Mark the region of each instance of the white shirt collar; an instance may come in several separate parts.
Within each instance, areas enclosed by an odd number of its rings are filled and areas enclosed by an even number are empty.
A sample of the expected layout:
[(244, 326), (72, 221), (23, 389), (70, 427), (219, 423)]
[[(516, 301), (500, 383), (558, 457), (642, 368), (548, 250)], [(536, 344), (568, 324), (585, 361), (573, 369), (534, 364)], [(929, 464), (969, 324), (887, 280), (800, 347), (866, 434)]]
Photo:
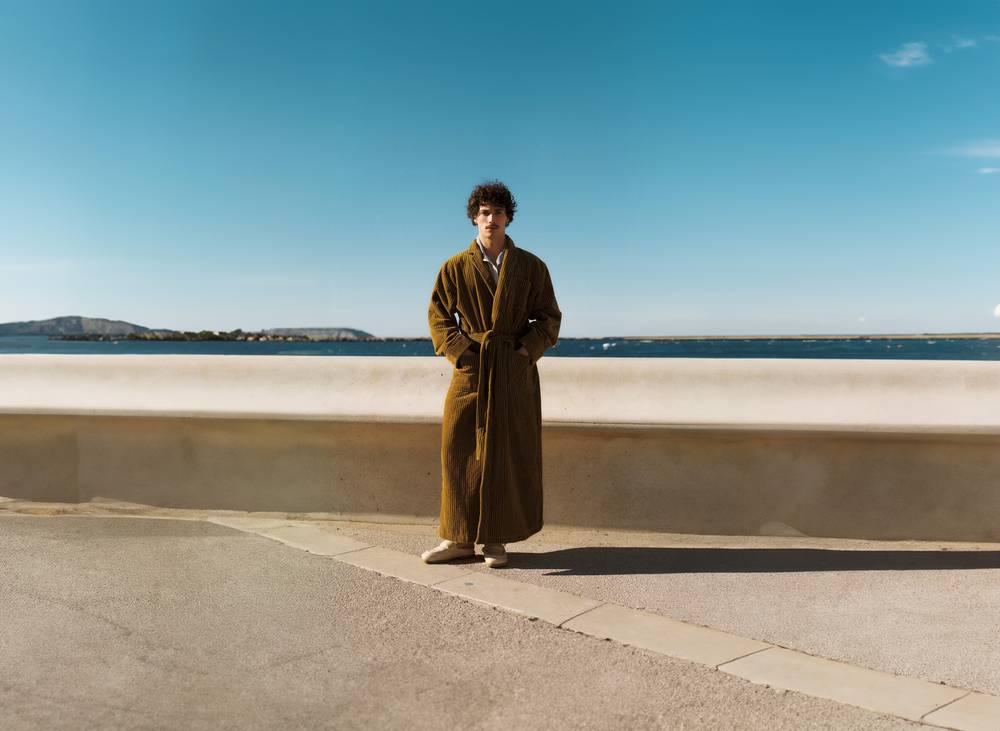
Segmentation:
[[(476, 242), (479, 247), (482, 254), (484, 260), (491, 264), (493, 264), (492, 260), (490, 260), (487, 254), (484, 246), (477, 236), (476, 238)], [(498, 255), (495, 265), (498, 269), (501, 264), (502, 259), (506, 251), (506, 246), (505, 246)]]

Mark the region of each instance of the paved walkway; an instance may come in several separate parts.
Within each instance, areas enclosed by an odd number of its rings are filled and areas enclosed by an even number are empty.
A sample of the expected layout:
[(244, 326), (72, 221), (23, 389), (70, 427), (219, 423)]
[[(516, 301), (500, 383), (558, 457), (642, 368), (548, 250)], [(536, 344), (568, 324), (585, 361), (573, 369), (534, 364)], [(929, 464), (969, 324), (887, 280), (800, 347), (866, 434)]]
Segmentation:
[[(1000, 695), (1000, 545), (903, 543), (779, 538), (714, 537), (571, 532), (547, 529), (527, 541), (507, 546), (511, 556), (503, 577), (647, 611), (856, 665)], [(329, 523), (334, 530), (372, 544), (416, 554), (438, 542), (434, 528)], [(481, 560), (467, 562), (467, 569), (489, 572)]]
[[(965, 696), (965, 689), (990, 692), (1000, 668), (996, 660), (997, 608), (995, 582), (1000, 564), (995, 546), (948, 546), (949, 550), (932, 550), (927, 544), (894, 546), (796, 539), (712, 539), (701, 537), (577, 534), (548, 529), (531, 540), (510, 546), (511, 560), (509, 568), (490, 571), (475, 559), (440, 568), (481, 573), (483, 577), (516, 578), (516, 584), (543, 586), (600, 604), (639, 608), (648, 616), (668, 616), (733, 632), (742, 641), (761, 641), (885, 671), (933, 681), (942, 681), (942, 669), (960, 679), (945, 681), (961, 689), (966, 705), (979, 696)], [(196, 519), (190, 521), (79, 517), (29, 518), (0, 513), (0, 556), (13, 557), (11, 607), (0, 607), (5, 616), (20, 617), (38, 631), (11, 630), (0, 636), (2, 654), (22, 659), (29, 668), (38, 664), (38, 646), (54, 647), (53, 666), (61, 671), (79, 632), (71, 632), (68, 643), (43, 639), (51, 631), (70, 632), (62, 621), (47, 628), (36, 602), (83, 608), (71, 598), (59, 599), (59, 592), (75, 585), (99, 605), (89, 615), (104, 617), (102, 609), (138, 596), (203, 597), (210, 605), (214, 587), (208, 586), (206, 572), (251, 600), (251, 609), (266, 607), (275, 598), (296, 605), (296, 597), (323, 597), (329, 583), (317, 579), (319, 587), (299, 584), (274, 597), (265, 587), (258, 595), (253, 590), (266, 584), (223, 568), (236, 560), (229, 555), (237, 538), (253, 541), (262, 555), (299, 556), (305, 565), (319, 561), (331, 571), (360, 571), (379, 587), (393, 580), (343, 564), (349, 553), (335, 562), (250, 533), (238, 533), (202, 520), (227, 520), (224, 514), (186, 511), (150, 511)], [(783, 694), (659, 654), (556, 629), (553, 625), (490, 611), (412, 584), (394, 582), (398, 590), (386, 607), (401, 602), (400, 622), (429, 630), (439, 626), (440, 610), (406, 616), (405, 607), (425, 601), (450, 601), (448, 612), (488, 613), (490, 627), (513, 620), (518, 628), (547, 628), (559, 637), (553, 641), (595, 650), (582, 667), (568, 666), (554, 658), (546, 680), (529, 679), (516, 663), (527, 646), (513, 652), (505, 637), (492, 633), (474, 640), (489, 639), (471, 673), (483, 673), (485, 658), (509, 663), (510, 692), (523, 701), (554, 682), (553, 673), (566, 685), (557, 691), (578, 701), (575, 712), (561, 711), (552, 718), (556, 727), (621, 723), (641, 727), (783, 727), (782, 707), (791, 699), (804, 705), (787, 718), (789, 728), (861, 727), (914, 728), (913, 724), (796, 693)], [(321, 533), (340, 541), (362, 541), (398, 562), (397, 550), (416, 565), (415, 554), (437, 541), (433, 526), (378, 526), (323, 521)], [(616, 687), (604, 672), (594, 675), (593, 668), (616, 667), (615, 652), (653, 663), (666, 687), (637, 694)], [(50, 564), (61, 555), (53, 546), (93, 547), (88, 561), (51, 586), (52, 595), (37, 591), (52, 577), (68, 570), (64, 563)], [(126, 560), (150, 553), (149, 582), (138, 572), (133, 587), (117, 586), (109, 577), (122, 576), (121, 568), (105, 565)], [(988, 728), (990, 706), (966, 714), (963, 721), (930, 715), (926, 719), (947, 727)], [(437, 709), (451, 719), (478, 727), (510, 722), (516, 708), (467, 720), (449, 708)], [(115, 622), (134, 633), (147, 625), (142, 606), (131, 604)], [(28, 693), (35, 685), (16, 673), (7, 678), (0, 669), (1, 695)], [(173, 649), (186, 646), (182, 637), (199, 637), (198, 623), (206, 620), (195, 611), (191, 617), (175, 613), (170, 620), (196, 623), (191, 632), (174, 635)], [(221, 648), (215, 653), (194, 652), (195, 665), (217, 675)], [(398, 707), (400, 723), (414, 716), (405, 701), (396, 706), (391, 699), (377, 707), (392, 726), (392, 708)], [(402, 676), (395, 690), (407, 698), (407, 684), (429, 682), (426, 669)], [(73, 512), (129, 512), (128, 507), (87, 505), (68, 508)], [(34, 506), (9, 502), (0, 504), (9, 511), (53, 512), (52, 506)], [(457, 661), (447, 638), (437, 638), (448, 650), (437, 667), (447, 669)], [(204, 585), (184, 588), (191, 564), (196, 564)], [(339, 623), (331, 639), (356, 634), (353, 621)], [(200, 558), (170, 558), (175, 550), (197, 554), (194, 543), (203, 543)], [(21, 698), (26, 728), (33, 726), (30, 714), (39, 709)], [(232, 708), (222, 707), (213, 718), (217, 721), (240, 717)], [(629, 687), (628, 674), (651, 670), (620, 666), (622, 684)], [(972, 620), (954, 607), (973, 607), (977, 601), (983, 604)], [(250, 625), (260, 634), (267, 624), (253, 621), (254, 613), (248, 609)], [(955, 695), (928, 700), (931, 708), (945, 704)], [(383, 611), (384, 596), (368, 608), (377, 614)], [(367, 694), (372, 688), (354, 680), (355, 692)], [(304, 652), (317, 661), (315, 638)], [(330, 727), (353, 727), (354, 720), (341, 719)], [(21, 635), (28, 638), (9, 648), (7, 641)], [(282, 607), (270, 607), (276, 622), (282, 615)], [(366, 641), (398, 641), (391, 634)], [(703, 691), (712, 696), (704, 706), (698, 698)], [(545, 655), (538, 655), (539, 671), (544, 671)], [(429, 658), (438, 656), (438, 651), (423, 647)], [(655, 700), (661, 696), (672, 701), (663, 707)], [(20, 535), (24, 545), (6, 545)], [(114, 543), (121, 551), (108, 553), (108, 543)], [(267, 689), (258, 689), (258, 699), (269, 695)], [(548, 707), (539, 696), (539, 714)], [(536, 726), (526, 718), (519, 728)], [(366, 591), (349, 592), (360, 600)], [(916, 668), (919, 672), (903, 672), (900, 667)], [(698, 680), (690, 687), (679, 679)], [(324, 597), (340, 609), (334, 596)], [(313, 725), (327, 722), (316, 715)], [(120, 655), (112, 650), (108, 663)], [(410, 652), (402, 645), (396, 655)], [(210, 540), (225, 534), (227, 541)], [(141, 611), (132, 618), (127, 609)], [(183, 688), (173, 692), (184, 698)], [(313, 608), (322, 614), (330, 608)], [(946, 594), (948, 601), (933, 599)]]

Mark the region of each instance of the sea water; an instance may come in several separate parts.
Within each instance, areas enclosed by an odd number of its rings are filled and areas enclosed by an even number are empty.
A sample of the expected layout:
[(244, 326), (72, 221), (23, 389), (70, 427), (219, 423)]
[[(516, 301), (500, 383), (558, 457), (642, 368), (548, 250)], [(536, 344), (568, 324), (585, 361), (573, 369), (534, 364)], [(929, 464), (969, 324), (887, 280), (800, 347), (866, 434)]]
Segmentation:
[[(762, 338), (644, 339), (622, 338), (562, 339), (545, 356), (582, 357), (773, 358), (952, 360), (1000, 360), (1000, 338), (953, 338), (937, 336), (925, 338), (836, 338), (766, 339)], [(369, 341), (308, 342), (268, 341), (144, 341), (123, 339), (112, 341), (78, 341), (51, 339), (45, 336), (1, 336), (0, 354), (114, 354), (354, 356), (433, 356), (434, 352), (430, 339)]]

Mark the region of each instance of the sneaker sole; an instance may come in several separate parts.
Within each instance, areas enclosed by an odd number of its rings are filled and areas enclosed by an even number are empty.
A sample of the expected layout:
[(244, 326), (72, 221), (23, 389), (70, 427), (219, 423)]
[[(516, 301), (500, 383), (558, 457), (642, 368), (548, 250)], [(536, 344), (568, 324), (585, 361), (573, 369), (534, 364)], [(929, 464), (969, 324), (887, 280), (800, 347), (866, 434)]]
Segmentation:
[(421, 556), (421, 559), (426, 563), (444, 563), (453, 560), (463, 558), (469, 558), (475, 556), (474, 552), (467, 553), (461, 553), (449, 555), (445, 557), (439, 557), (433, 556), (427, 557)]

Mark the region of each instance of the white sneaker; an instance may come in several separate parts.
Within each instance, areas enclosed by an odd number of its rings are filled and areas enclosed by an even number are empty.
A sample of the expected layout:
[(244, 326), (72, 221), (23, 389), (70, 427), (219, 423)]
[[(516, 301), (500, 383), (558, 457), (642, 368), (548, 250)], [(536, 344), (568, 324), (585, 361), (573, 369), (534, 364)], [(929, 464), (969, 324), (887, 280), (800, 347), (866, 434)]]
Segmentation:
[(484, 544), (483, 551), (484, 560), (487, 566), (492, 568), (505, 566), (507, 563), (507, 556), (504, 544)]
[(427, 563), (436, 563), (449, 561), (458, 558), (470, 557), (475, 555), (474, 544), (461, 544), (453, 542), (449, 540), (445, 540), (434, 548), (424, 552), (421, 555), (422, 560)]

